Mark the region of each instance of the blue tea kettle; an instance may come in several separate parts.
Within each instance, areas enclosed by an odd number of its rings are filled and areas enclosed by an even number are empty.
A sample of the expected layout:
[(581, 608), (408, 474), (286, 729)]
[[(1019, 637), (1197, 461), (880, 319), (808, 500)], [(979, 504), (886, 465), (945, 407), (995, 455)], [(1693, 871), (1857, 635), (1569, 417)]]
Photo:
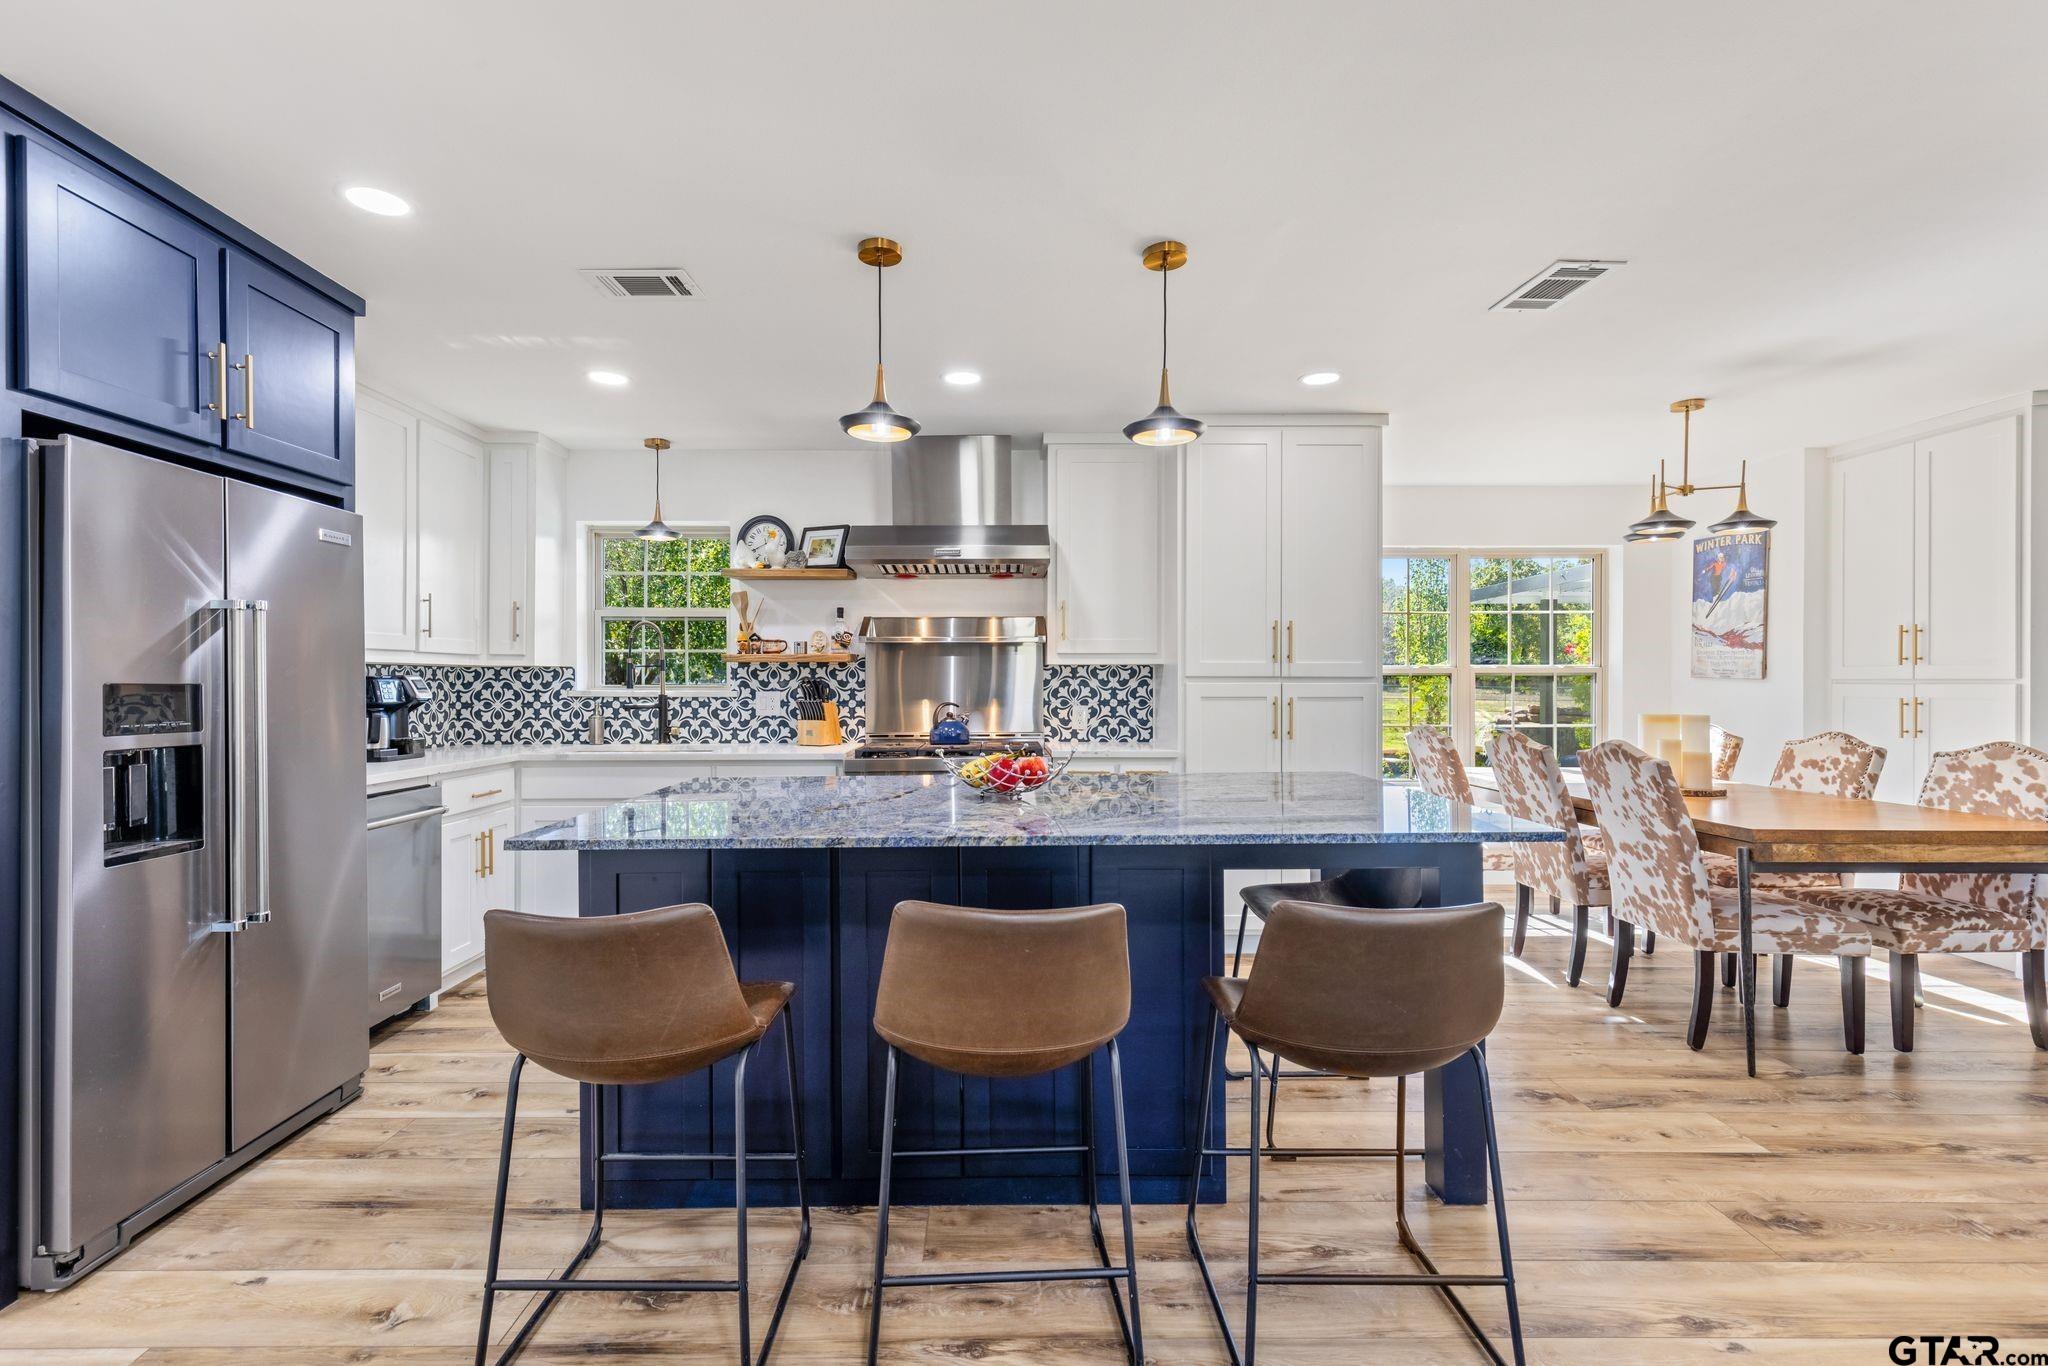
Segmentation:
[(944, 702), (935, 707), (929, 738), (933, 746), (955, 746), (967, 744), (971, 740), (966, 711), (956, 702)]

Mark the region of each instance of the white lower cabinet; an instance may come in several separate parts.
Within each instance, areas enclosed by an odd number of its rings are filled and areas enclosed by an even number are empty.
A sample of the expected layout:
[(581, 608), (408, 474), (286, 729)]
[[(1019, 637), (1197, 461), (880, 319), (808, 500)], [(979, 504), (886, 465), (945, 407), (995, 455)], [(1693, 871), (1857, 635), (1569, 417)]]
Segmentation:
[(1279, 682), (1189, 682), (1186, 691), (1186, 764), (1188, 772), (1278, 772), (1282, 755), (1280, 708)]
[(1290, 772), (1337, 772), (1378, 775), (1377, 743), (1380, 735), (1380, 696), (1378, 683), (1353, 681), (1304, 683), (1290, 681), (1282, 686), (1283, 734), (1283, 767)]
[(1187, 767), (1189, 772), (1350, 772), (1371, 775), (1379, 772), (1375, 746), (1379, 732), (1379, 683), (1375, 680), (1297, 682), (1278, 680), (1270, 682), (1191, 682), (1187, 689)]
[(479, 961), (484, 953), (483, 918), (486, 909), (512, 909), (514, 885), (513, 864), (502, 844), (516, 832), (514, 809), (507, 803), (472, 811), (443, 824), (441, 921), (442, 965), (444, 978)]
[(2020, 734), (2018, 684), (2007, 683), (1921, 681), (1836, 683), (1833, 689), (1833, 725), (1888, 752), (1877, 793), (1877, 799), (1911, 804), (1917, 800), (1926, 771), (1935, 753), (1966, 748), (1996, 740), (2011, 739)]

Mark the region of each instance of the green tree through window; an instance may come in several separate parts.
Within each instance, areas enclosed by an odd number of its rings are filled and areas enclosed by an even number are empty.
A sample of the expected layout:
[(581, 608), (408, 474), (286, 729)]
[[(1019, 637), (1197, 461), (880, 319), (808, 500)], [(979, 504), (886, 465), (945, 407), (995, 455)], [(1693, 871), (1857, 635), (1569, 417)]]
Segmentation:
[(667, 681), (672, 685), (717, 685), (726, 682), (727, 668), (723, 655), (730, 650), (730, 582), (722, 575), (729, 562), (730, 537), (724, 530), (706, 530), (669, 542), (644, 541), (626, 534), (604, 534), (597, 537), (598, 599), (596, 616), (601, 680), (605, 686), (653, 687), (657, 664), (665, 647)]

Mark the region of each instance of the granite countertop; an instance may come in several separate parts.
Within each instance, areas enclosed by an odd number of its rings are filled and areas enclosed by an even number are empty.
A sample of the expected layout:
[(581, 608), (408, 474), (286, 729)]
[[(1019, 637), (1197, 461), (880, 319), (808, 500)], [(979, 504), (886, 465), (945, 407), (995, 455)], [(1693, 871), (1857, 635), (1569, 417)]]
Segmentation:
[[(365, 764), (367, 788), (372, 794), (465, 772), (515, 763), (547, 761), (656, 763), (679, 764), (702, 762), (820, 762), (836, 764), (855, 747), (854, 741), (831, 746), (804, 746), (791, 743), (676, 744), (664, 747), (645, 743), (595, 745), (583, 744), (491, 744), (436, 747), (415, 758)], [(1071, 745), (1077, 755), (1093, 758), (1177, 758), (1178, 749), (1127, 742)], [(1062, 753), (1070, 746), (1054, 745)]]
[(1126, 775), (1072, 773), (1020, 802), (985, 798), (943, 775), (870, 775), (799, 778), (694, 777), (651, 794), (508, 839), (504, 847), (516, 850), (637, 850), (956, 846), (1463, 843), (1561, 840), (1562, 832), (1485, 809), (1471, 808), (1410, 788), (1350, 774), (1258, 774)]

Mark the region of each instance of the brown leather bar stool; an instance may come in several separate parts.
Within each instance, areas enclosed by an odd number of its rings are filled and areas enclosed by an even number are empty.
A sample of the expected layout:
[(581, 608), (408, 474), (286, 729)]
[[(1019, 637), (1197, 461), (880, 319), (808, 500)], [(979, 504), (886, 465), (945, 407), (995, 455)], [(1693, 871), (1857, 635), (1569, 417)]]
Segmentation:
[[(488, 1001), (496, 1026), (517, 1051), (510, 1073), (476, 1359), (481, 1366), (487, 1357), (494, 1300), (497, 1292), (546, 1292), (499, 1358), (499, 1366), (518, 1354), (564, 1290), (630, 1293), (722, 1292), (737, 1293), (741, 1363), (765, 1363), (810, 1240), (810, 1212), (803, 1182), (803, 1122), (795, 1054), (794, 988), (790, 983), (738, 981), (714, 912), (704, 904), (686, 904), (629, 914), (577, 919), (492, 910), (485, 914)], [(500, 1253), (520, 1078), (529, 1060), (558, 1075), (596, 1087), (591, 1117), (592, 1226), (580, 1249), (557, 1277), (537, 1280), (500, 1278)], [(735, 1280), (576, 1279), (576, 1273), (600, 1243), (605, 1206), (605, 1163), (619, 1161), (733, 1163), (738, 1240)], [(605, 1088), (661, 1082), (689, 1074), (737, 1054), (733, 1085), (734, 1143), (732, 1153), (620, 1153), (605, 1149)], [(799, 1240), (756, 1359), (751, 1350), (747, 1225), (747, 1171), (750, 1160), (793, 1163), (801, 1212)], [(745, 1083), (754, 1048), (781, 1017), (794, 1142), (792, 1152), (750, 1153), (747, 1148)]]
[[(1252, 1366), (1256, 1356), (1258, 1291), (1261, 1284), (1429, 1286), (1441, 1292), (1491, 1361), (1502, 1364), (1502, 1356), (1455, 1293), (1454, 1286), (1499, 1286), (1506, 1294), (1514, 1361), (1520, 1366), (1524, 1353), (1492, 1103), (1482, 1042), (1499, 1018), (1503, 1001), (1502, 908), (1494, 902), (1447, 908), (1361, 911), (1288, 900), (1273, 907), (1249, 978), (1205, 978), (1214, 1007), (1204, 1059), (1203, 1118), (1190, 1180), (1186, 1234), (1234, 1366)], [(1396, 1147), (1405, 1150), (1406, 1077), (1468, 1060), (1478, 1071), (1484, 1103), (1490, 1173), (1502, 1268), (1500, 1275), (1445, 1275), (1415, 1239), (1405, 1217), (1405, 1161), (1395, 1161), (1395, 1223), (1401, 1244), (1424, 1269), (1423, 1274), (1259, 1272), (1260, 1122), (1261, 1049), (1280, 1059), (1350, 1078), (1396, 1077)], [(1199, 1238), (1196, 1215), (1203, 1166), (1208, 1158), (1250, 1157), (1246, 1308), (1242, 1352), (1233, 1336)], [(1227, 1027), (1245, 1042), (1251, 1057), (1251, 1121), (1249, 1147), (1209, 1147), (1209, 1119), (1217, 1071), (1219, 1030)]]
[[(1241, 890), (1244, 912), (1240, 917), (1230, 972), (1234, 978), (1241, 970), (1247, 920), (1255, 916), (1264, 924), (1274, 907), (1283, 901), (1296, 900), (1350, 909), (1395, 909), (1420, 905), (1432, 891), (1423, 869), (1390, 867), (1351, 869), (1316, 881), (1252, 885)], [(1269, 1070), (1265, 1141), (1269, 1150), (1277, 1147), (1276, 1129), (1280, 1081), (1302, 1079), (1330, 1079), (1337, 1074), (1315, 1069), (1284, 1069), (1276, 1065)], [(1353, 1157), (1402, 1155), (1390, 1149), (1330, 1148), (1294, 1149), (1280, 1161), (1303, 1156)], [(1226, 1067), (1224, 1074), (1226, 1081), (1246, 1080), (1250, 1073)]]
[[(876, 996), (873, 1027), (888, 1046), (876, 1250), (867, 1357), (871, 1366), (877, 1359), (883, 1292), (888, 1287), (1096, 1280), (1107, 1281), (1121, 1333), (1133, 1366), (1144, 1361), (1134, 1246), (1122, 1079), (1117, 1037), (1129, 1020), (1131, 1000), (1125, 908), (1117, 904), (1035, 911), (971, 909), (908, 900), (895, 906)], [(896, 1158), (1079, 1153), (1099, 1267), (891, 1276), (886, 1273), (892, 1163)], [(1037, 1076), (1080, 1063), (1083, 1068), (1083, 1142), (1077, 1145), (896, 1151), (894, 1143), (899, 1051), (939, 1069), (988, 1079)], [(1123, 1266), (1112, 1265), (1102, 1232), (1097, 1193), (1094, 1054), (1106, 1049), (1109, 1064), (1124, 1247)], [(1128, 1287), (1130, 1302), (1127, 1314), (1118, 1282)]]

